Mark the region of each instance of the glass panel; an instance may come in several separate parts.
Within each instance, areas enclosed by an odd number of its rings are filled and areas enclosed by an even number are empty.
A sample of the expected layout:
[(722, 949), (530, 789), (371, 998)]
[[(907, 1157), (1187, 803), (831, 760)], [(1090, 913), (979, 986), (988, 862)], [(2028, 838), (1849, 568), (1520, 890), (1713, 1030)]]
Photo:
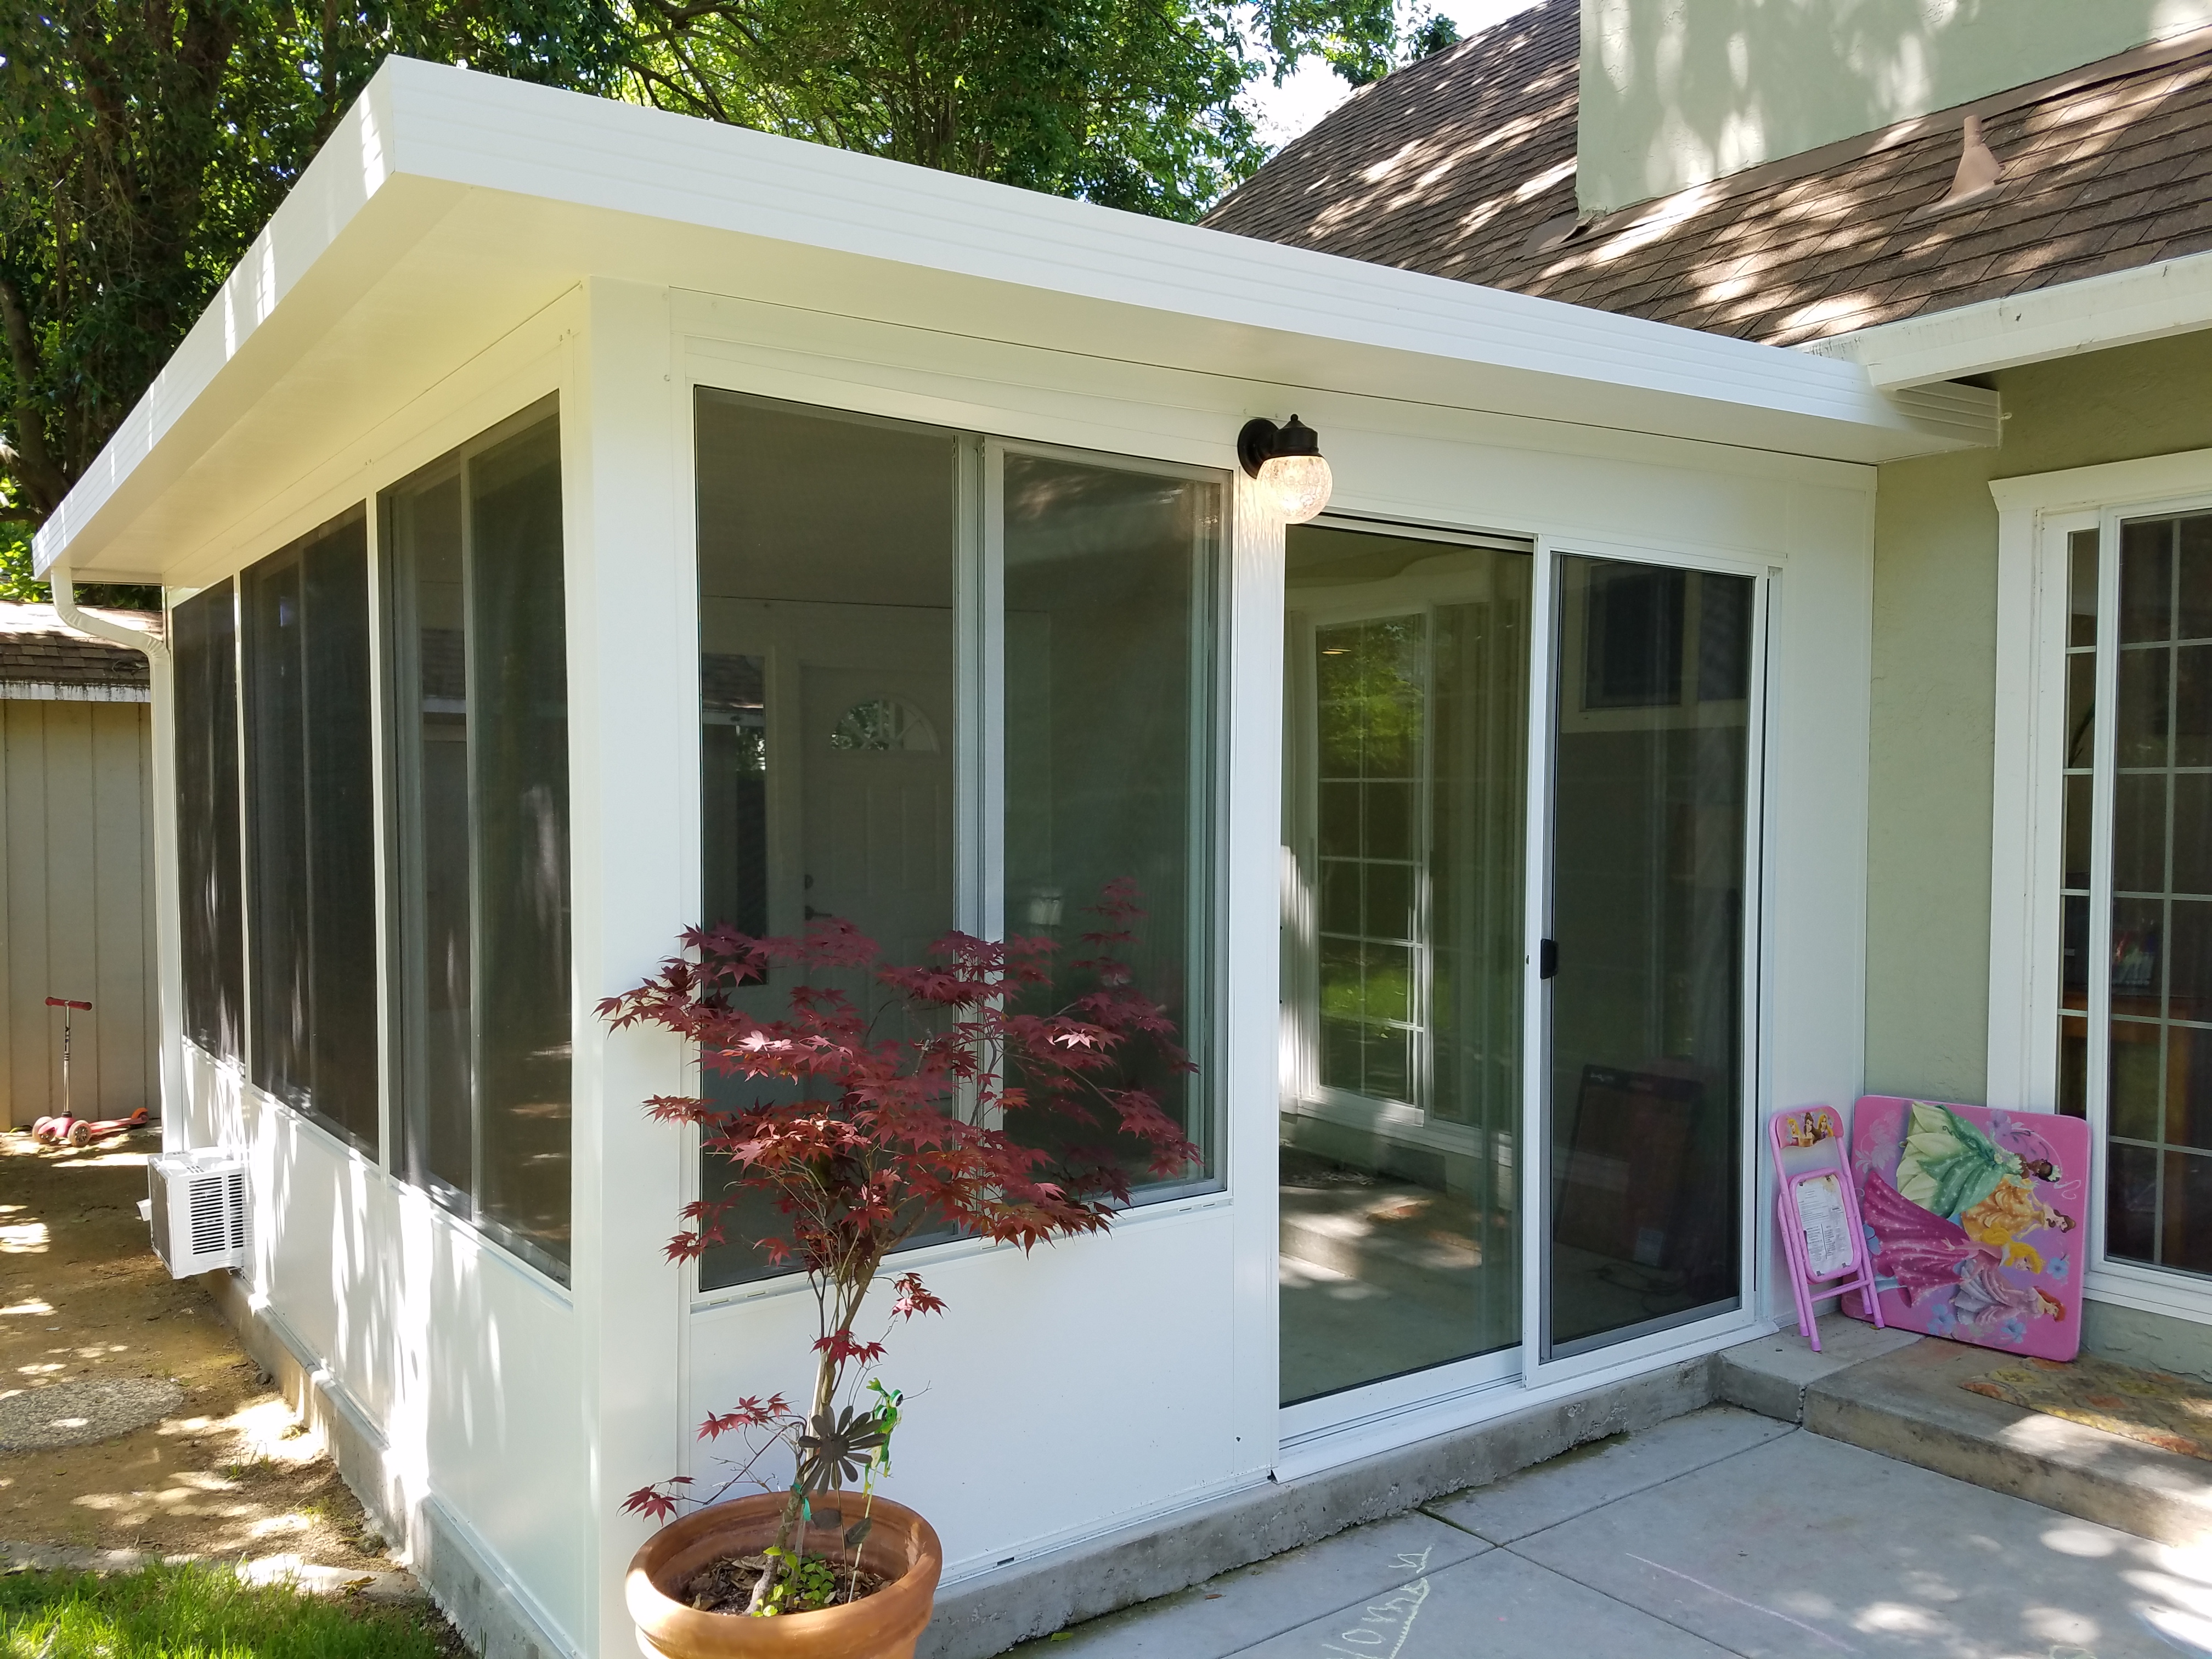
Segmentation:
[[(1208, 1045), (1213, 710), (1212, 603), (1224, 507), (1221, 483), (1012, 453), (1003, 459), (1005, 651), (1006, 696), (1005, 896), (1008, 930), (1076, 945), (1097, 897), (1111, 882), (1133, 880), (1146, 915), (1127, 957), (1137, 983), (1162, 1001), (1187, 1050), (1202, 1058)], [(1170, 1180), (1186, 1183), (1210, 1177), (1214, 1148), (1206, 1076), (1174, 1070), (1126, 1068), (1126, 1081), (1150, 1091), (1206, 1160)], [(1142, 1143), (1115, 1133), (1106, 1146), (1134, 1188), (1158, 1184)], [(1014, 1115), (1008, 1127), (1050, 1149), (1060, 1146), (1070, 1131), (1062, 1119)], [(1079, 980), (1062, 979), (1060, 996), (1085, 988)]]
[(2168, 1027), (2166, 1089), (2166, 1139), (2168, 1144), (2212, 1151), (2212, 1029), (2183, 1026)]
[(2165, 1188), (2161, 1231), (2160, 1264), (2197, 1273), (2212, 1273), (2212, 1157), (2169, 1150), (2164, 1155)]
[(173, 607), (169, 620), (173, 631), (178, 847), (183, 977), (182, 1011), (185, 1033), (212, 1055), (235, 1060), (243, 1054), (245, 1008), (238, 727), (236, 599), (233, 584), (228, 580)]
[(566, 1283), (570, 1259), (572, 1016), (565, 584), (558, 422), (545, 417), (508, 436), (492, 434), (442, 459), (388, 493), (383, 507), (394, 595), (392, 648), (398, 848), (402, 1168), (407, 1177), (541, 1271)]
[(394, 699), (401, 805), (401, 1165), (407, 1177), (465, 1210), (474, 1183), (471, 871), (469, 801), (468, 653), (460, 471), (458, 460), (387, 498), (387, 536), (396, 598)]
[(2121, 653), (2118, 671), (2117, 736), (2117, 763), (2121, 767), (2163, 767), (2169, 764), (2169, 714), (2168, 682), (2172, 652), (2166, 647), (2130, 648)]
[(2069, 623), (2067, 643), (2069, 647), (2093, 647), (2096, 642), (2096, 623), (2098, 611), (2098, 572), (2100, 538), (2097, 530), (2074, 531), (2069, 537)]
[(242, 579), (247, 720), (252, 1075), (258, 1085), (374, 1153), (380, 1148), (370, 700), (371, 656), (365, 518), (356, 511), (248, 568)]
[[(1282, 1103), (1280, 1160), (1282, 1398), (1288, 1403), (1515, 1345), (1519, 1324), (1514, 1143), (1519, 1112), (1528, 623), (1533, 562), (1528, 553), (1309, 526), (1288, 531), (1288, 607), (1297, 647), (1286, 683), (1287, 837), (1317, 896), (1290, 912), (1291, 981), (1316, 1036), (1306, 1074)], [(1613, 694), (1625, 696), (1649, 671), (1619, 639)]]
[[(2165, 888), (2166, 837), (2166, 775), (2160, 774), (2123, 774), (2115, 780), (2113, 817), (2113, 886), (2118, 891), (2159, 892)], [(2074, 825), (2069, 818), (2068, 862), (2072, 863)], [(2086, 868), (2081, 881), (2068, 880), (2067, 886), (2088, 886)], [(2069, 787), (2069, 805), (2073, 804), (2073, 791)]]
[(2148, 1262), (2156, 1261), (2160, 1155), (2157, 1150), (2114, 1142), (2110, 1146), (2107, 1181), (2106, 1252), (2109, 1256)]
[(2172, 637), (2172, 521), (2165, 520), (2131, 522), (2122, 526), (2120, 562), (2120, 638), (2122, 644), (2165, 641)]
[(2172, 782), (2172, 890), (2178, 893), (2212, 894), (2212, 773), (2176, 775)]
[(2075, 653), (2067, 658), (2067, 744), (2064, 764), (2069, 768), (2087, 769), (2092, 766), (2096, 678), (2096, 661), (2093, 653)]
[(2087, 1020), (2078, 1017), (2062, 1017), (2058, 1023), (2057, 1091), (2059, 1111), (2072, 1117), (2087, 1116)]
[[(956, 742), (955, 576), (959, 540), (960, 441), (953, 436), (701, 391), (696, 402), (703, 872), (706, 920), (756, 933), (797, 935), (816, 917), (842, 916), (901, 962), (915, 963), (956, 923), (953, 880)], [(772, 1201), (750, 1194), (723, 1224), (731, 1240), (702, 1260), (700, 1285), (713, 1290), (775, 1273), (751, 1241), (781, 1231)], [(761, 1085), (708, 1074), (700, 1085), (711, 1099), (752, 1098)], [(762, 1014), (778, 1009), (788, 987), (771, 982), (755, 994)], [(884, 994), (858, 975), (840, 988), (864, 1000)], [(727, 1190), (721, 1170), (702, 1173), (707, 1191)], [(1010, 717), (1022, 719), (1026, 701), (1011, 696)]]
[(2063, 1008), (2087, 1010), (2089, 972), (2088, 934), (2089, 900), (2086, 896), (2067, 896), (2062, 901), (2062, 942), (2061, 989)]
[(2063, 781), (2063, 827), (2062, 886), (2071, 890), (2086, 890), (2091, 884), (2093, 776), (2086, 773), (2068, 775)]
[(2212, 626), (2212, 514), (2124, 523), (2119, 542), (2124, 638), (2146, 641), (2121, 650), (2117, 723), (2121, 767), (2153, 768), (2113, 778), (2114, 846), (2108, 1123), (2112, 1170), (2108, 1190), (2107, 1248), (2111, 1255), (2212, 1273), (2212, 1158), (2202, 1154), (2212, 1146), (2212, 774), (2202, 769), (2212, 762), (2212, 644), (2166, 644), (2168, 635), (2201, 639)]
[(476, 941), (477, 1221), (562, 1277), (569, 1259), (571, 1057), (569, 800), (563, 556), (559, 432), (549, 421), (473, 458), (469, 467), (470, 759), (477, 827)]
[[(1560, 561), (1561, 694), (1555, 716), (1553, 921), (1559, 972), (1552, 984), (1549, 1109), (1551, 1174), (1547, 1354), (1558, 1357), (1739, 1305), (1739, 1229), (1748, 716), (1744, 702), (1672, 708), (1656, 689), (1638, 707), (1611, 696), (1594, 660), (1620, 636), (1640, 640), (1643, 661), (1697, 664), (1709, 650), (1749, 658), (1751, 594), (1724, 606), (1675, 603), (1685, 584), (1753, 586), (1747, 578), (1674, 572), (1571, 556)], [(1703, 633), (1717, 617), (1729, 631), (1722, 638)], [(1699, 620), (1694, 637), (1682, 629), (1686, 614)]]

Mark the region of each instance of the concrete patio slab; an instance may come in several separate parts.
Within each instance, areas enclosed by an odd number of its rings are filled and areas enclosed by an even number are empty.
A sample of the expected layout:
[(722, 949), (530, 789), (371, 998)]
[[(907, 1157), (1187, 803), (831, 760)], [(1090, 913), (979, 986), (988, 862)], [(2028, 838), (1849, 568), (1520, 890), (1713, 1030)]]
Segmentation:
[(1244, 1659), (1332, 1659), (1340, 1655), (1374, 1655), (1378, 1659), (1723, 1659), (1729, 1650), (1611, 1596), (1595, 1591), (1508, 1551), (1501, 1550), (1422, 1577), (1388, 1595), (1354, 1605), (1243, 1651)]
[(1966, 1391), (1960, 1383), (2008, 1362), (2010, 1356), (1932, 1339), (1848, 1367), (1808, 1384), (1804, 1394), (1804, 1425), (1816, 1433), (2130, 1533), (2179, 1547), (2212, 1543), (2212, 1463)]
[(1490, 1550), (1488, 1543), (1421, 1513), (1370, 1524), (1220, 1576), (1198, 1586), (1074, 1627), (1059, 1638), (1029, 1644), (1016, 1652), (1085, 1659), (1217, 1659), (1317, 1619), (1323, 1619)]
[(1668, 1421), (1639, 1433), (1595, 1443), (1495, 1483), (1423, 1506), (1427, 1511), (1495, 1544), (1509, 1543), (1791, 1432), (1790, 1425), (1738, 1407), (1715, 1407)]
[(1799, 1659), (1807, 1655), (1942, 1656), (1942, 1659), (2166, 1659), (2212, 1637), (2212, 1562), (1802, 1431), (1784, 1437), (1522, 1540), (1512, 1549), (1565, 1577), (1700, 1635), (1747, 1659)]

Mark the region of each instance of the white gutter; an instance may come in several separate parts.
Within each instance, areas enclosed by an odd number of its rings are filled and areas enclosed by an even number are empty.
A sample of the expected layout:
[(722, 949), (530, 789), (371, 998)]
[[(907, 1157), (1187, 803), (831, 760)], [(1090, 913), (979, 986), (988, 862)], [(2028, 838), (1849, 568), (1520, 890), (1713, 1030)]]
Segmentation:
[(1799, 350), (1859, 363), (1879, 391), (1891, 392), (2033, 362), (2212, 328), (2212, 252), (2201, 252), (1806, 343)]
[(94, 616), (80, 609), (76, 599), (73, 571), (65, 554), (57, 558), (46, 573), (58, 619), (70, 628), (144, 653), (155, 671), (167, 667), (169, 658), (167, 644), (161, 635)]
[(153, 875), (156, 1022), (160, 1035), (157, 1069), (164, 1152), (176, 1152), (189, 1145), (188, 1099), (185, 1086), (179, 884), (177, 860), (178, 831), (174, 745), (174, 706), (171, 652), (166, 637), (87, 613), (76, 604), (73, 568), (64, 551), (46, 571), (57, 616), (67, 626), (145, 654), (149, 661), (151, 725), (149, 805), (154, 841)]

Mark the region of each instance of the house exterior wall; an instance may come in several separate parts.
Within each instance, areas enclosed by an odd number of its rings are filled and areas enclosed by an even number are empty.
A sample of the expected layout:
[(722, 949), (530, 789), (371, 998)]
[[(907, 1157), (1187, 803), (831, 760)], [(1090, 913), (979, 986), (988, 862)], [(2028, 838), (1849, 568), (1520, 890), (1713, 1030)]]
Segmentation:
[[(1880, 468), (1875, 527), (1874, 671), (1869, 871), (1866, 1078), (1869, 1091), (1981, 1102), (1987, 1090), (1993, 755), (1997, 651), (1997, 516), (1990, 481), (2212, 447), (2212, 410), (2201, 392), (2212, 368), (2212, 332), (2010, 368), (1995, 376), (2007, 412), (2002, 447), (1890, 464)], [(2122, 1358), (2212, 1375), (2212, 1329), (2092, 1302), (2085, 1336), (2091, 1348)]]
[(1583, 0), (1577, 197), (1586, 212), (1610, 210), (2060, 73), (2212, 21), (2207, 0), (2006, 0), (1932, 4), (1916, 0), (1856, 0), (1856, 3), (1766, 3), (1762, 0)]
[(73, 1016), (71, 1101), (78, 1116), (118, 1117), (143, 1108), (159, 1113), (154, 926), (154, 842), (150, 806), (149, 704), (143, 702), (0, 698), (0, 1122), (19, 1128), (61, 1109), (61, 1019), (44, 1001), (50, 994), (94, 1002), (94, 1012)]

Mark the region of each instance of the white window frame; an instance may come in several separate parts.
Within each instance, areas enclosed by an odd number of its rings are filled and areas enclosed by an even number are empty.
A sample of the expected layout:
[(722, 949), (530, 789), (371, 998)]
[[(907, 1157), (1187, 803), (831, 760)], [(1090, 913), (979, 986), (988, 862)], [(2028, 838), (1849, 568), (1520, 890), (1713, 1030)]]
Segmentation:
[[(2060, 995), (2064, 736), (2070, 535), (2091, 528), (2100, 532), (2098, 704), (2109, 709), (2116, 661), (2117, 562), (2109, 556), (2123, 520), (2212, 509), (2212, 448), (1990, 482), (1999, 516), (1986, 1101), (1992, 1108), (2051, 1112), (2057, 1107), (2057, 1023)], [(2212, 1278), (2107, 1257), (2105, 1249), (2109, 980), (2092, 966), (2088, 1009), (2087, 1091), (2093, 1151), (2084, 1291), (2088, 1299), (2212, 1324)], [(2109, 787), (2094, 794), (2088, 951), (2094, 965), (2109, 957), (2111, 805)], [(2110, 781), (2111, 722), (2101, 720), (2095, 743), (2098, 777)]]

